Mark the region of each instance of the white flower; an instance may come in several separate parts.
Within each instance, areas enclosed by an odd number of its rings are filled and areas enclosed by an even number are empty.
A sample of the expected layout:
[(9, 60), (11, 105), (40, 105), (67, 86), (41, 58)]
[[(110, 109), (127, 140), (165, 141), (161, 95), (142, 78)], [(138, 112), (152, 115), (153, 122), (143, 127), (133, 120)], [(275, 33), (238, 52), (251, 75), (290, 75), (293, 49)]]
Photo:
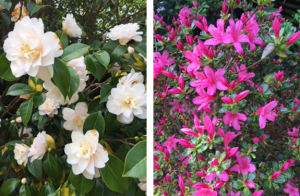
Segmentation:
[(53, 117), (56, 114), (58, 114), (59, 103), (53, 98), (51, 98), (47, 97), (43, 104), (39, 106), (39, 114), (42, 115), (46, 115), (46, 113), (49, 117)]
[(23, 165), (26, 167), (28, 160), (29, 147), (22, 143), (23, 144), (15, 144), (14, 153), (14, 158), (18, 161), (16, 162), (20, 165), (24, 164)]
[(62, 105), (69, 104), (76, 102), (79, 98), (79, 97), (78, 93), (83, 91), (84, 90), (86, 86), (86, 82), (88, 79), (89, 78), (87, 74), (86, 66), (84, 62), (84, 58), (83, 56), (72, 60), (67, 63), (67, 65), (75, 69), (79, 77), (80, 83), (79, 81), (79, 86), (78, 88), (71, 98), (70, 100), (68, 96), (66, 99), (65, 99), (58, 88), (51, 82), (53, 81), (47, 81), (43, 83), (44, 88), (48, 91), (46, 94), (47, 97), (55, 99), (58, 102)]
[(31, 139), (33, 136), (31, 132), (32, 132), (32, 129), (30, 128), (26, 128), (24, 127), (23, 129), (23, 127), (19, 129), (18, 132), (19, 137), (21, 137), (21, 133), (22, 135), (26, 134), (29, 136), (27, 137), (25, 138), (27, 139)]
[(43, 131), (39, 133), (38, 133), (37, 137), (34, 139), (33, 143), (29, 149), (29, 152), (28, 157), (32, 156), (31, 161), (32, 162), (36, 159), (42, 159), (47, 150), (48, 144), (47, 146), (46, 133), (47, 132)]
[(84, 102), (80, 102), (75, 106), (75, 110), (68, 108), (64, 108), (62, 112), (63, 113), (63, 117), (66, 121), (63, 125), (63, 127), (67, 130), (73, 131), (74, 130), (81, 131), (83, 130), (83, 126), (85, 119), (90, 115), (86, 112), (88, 112), (88, 108), (86, 104)]
[(63, 27), (62, 29), (64, 33), (71, 37), (76, 37), (80, 38), (82, 33), (82, 32), (81, 28), (77, 25), (75, 18), (74, 19), (73, 14), (67, 14), (67, 15), (65, 19), (62, 23)]
[(11, 17), (11, 21), (16, 22), (19, 20), (19, 17), (21, 21), (24, 17), (29, 16), (29, 13), (24, 4), (23, 3), (22, 10), (22, 14), (20, 18), (20, 10), (21, 6), (20, 1), (15, 7), (12, 13), (11, 12), (12, 19)]
[(14, 30), (9, 33), (7, 38), (4, 42), (4, 50), (7, 54), (7, 59), (11, 62), (11, 66), (12, 72), (15, 77), (19, 77), (23, 75), (27, 74), (34, 77), (38, 77), (44, 80), (50, 80), (53, 75), (53, 69), (52, 65), (55, 57), (59, 57), (63, 52), (60, 41), (56, 34), (52, 32), (44, 33), (44, 25), (42, 19), (33, 18), (31, 19), (27, 16), (20, 21), (15, 24)]
[(145, 176), (145, 178), (141, 178), (139, 179), (140, 183), (137, 185), (139, 186), (141, 190), (145, 191), (146, 196), (147, 194), (147, 181), (146, 183), (147, 179)]
[(134, 47), (133, 49), (130, 45), (127, 49), (128, 53), (134, 53), (135, 52)]
[(111, 91), (111, 95), (109, 95), (107, 104), (107, 108), (109, 112), (114, 114), (117, 115), (117, 120), (123, 123), (128, 124), (132, 122), (134, 117), (135, 116), (141, 119), (145, 119), (146, 117), (146, 106), (147, 100), (146, 102), (147, 95), (146, 97), (145, 87), (142, 83), (138, 83), (131, 87), (127, 86), (119, 88), (113, 88)]
[(144, 77), (141, 72), (135, 72), (134, 69), (131, 69), (131, 71), (127, 76), (123, 76), (123, 77), (119, 79), (119, 84), (118, 82), (117, 88), (127, 87), (127, 86), (131, 87), (139, 83), (143, 83), (144, 79)]
[(111, 29), (108, 35), (110, 39), (115, 40), (119, 40), (119, 43), (122, 45), (126, 45), (127, 43), (128, 42), (133, 39), (134, 40), (138, 42), (142, 41), (142, 37), (139, 35), (143, 34), (142, 32), (138, 31), (139, 27), (140, 26), (136, 23), (129, 23), (127, 24), (123, 24), (116, 26)]
[(87, 131), (85, 135), (79, 131), (73, 131), (71, 136), (72, 138), (72, 143), (66, 145), (64, 150), (67, 157), (67, 162), (72, 165), (73, 174), (77, 175), (82, 173), (86, 179), (91, 179), (100, 177), (99, 168), (104, 168), (105, 164), (108, 160), (108, 152), (103, 148), (101, 144), (98, 143), (99, 135), (97, 130), (91, 130)]

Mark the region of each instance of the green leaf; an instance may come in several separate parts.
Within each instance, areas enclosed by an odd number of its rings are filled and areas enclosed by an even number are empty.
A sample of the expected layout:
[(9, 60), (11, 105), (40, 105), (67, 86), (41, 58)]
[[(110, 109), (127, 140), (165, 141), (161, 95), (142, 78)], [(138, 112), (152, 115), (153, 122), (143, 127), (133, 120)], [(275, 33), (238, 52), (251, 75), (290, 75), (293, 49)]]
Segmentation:
[(96, 129), (98, 131), (99, 135), (99, 141), (103, 137), (105, 129), (105, 124), (104, 119), (101, 113), (102, 112), (96, 112), (91, 114), (86, 118), (86, 119), (83, 126), (83, 132), (85, 133), (90, 130)]
[(2, 12), (0, 13), (2, 17), (6, 24), (6, 26), (9, 26), (11, 23), (11, 19), (4, 13)]
[(123, 163), (125, 160), (126, 156), (130, 149), (130, 146), (126, 145), (127, 144), (122, 144), (118, 150), (116, 155)]
[(3, 196), (7, 196), (11, 194), (16, 188), (19, 185), (20, 181), (21, 180), (14, 178), (10, 178), (12, 179), (9, 179), (5, 181), (4, 182), (2, 185), (1, 189), (1, 193)]
[(275, 47), (273, 43), (268, 43), (265, 48), (262, 54), (261, 60), (262, 59), (263, 59), (267, 57), (269, 55), (274, 51)]
[(54, 194), (56, 190), (55, 189), (53, 185), (51, 184), (46, 184), (46, 186), (45, 184), (41, 190), (40, 195), (41, 196), (48, 196), (52, 194), (53, 192)]
[(146, 177), (147, 171), (147, 158), (146, 151), (147, 147), (146, 145), (146, 141), (141, 141), (132, 148), (128, 153), (125, 159), (125, 165), (124, 169), (123, 176), (127, 177), (140, 178)]
[(105, 120), (106, 120), (106, 123), (105, 124), (110, 126), (106, 126), (106, 130), (109, 131), (113, 131), (120, 130), (120, 127), (121, 129), (124, 125), (125, 124), (121, 123), (117, 120), (117, 116), (111, 113), (108, 113)]
[(40, 179), (42, 179), (42, 160), (36, 159), (32, 162), (31, 163), (31, 158), (28, 159), (27, 167), (30, 173), (34, 176)]
[(7, 81), (13, 81), (17, 79), (12, 73), (10, 66), (11, 62), (6, 58), (6, 53), (3, 53), (0, 58), (0, 77)]
[(105, 73), (106, 71), (106, 69), (99, 61), (95, 56), (95, 55), (90, 54), (85, 57), (85, 62), (89, 71), (90, 71), (92, 75), (98, 79), (99, 82), (101, 78)]
[(287, 180), (286, 179), (284, 176), (280, 176), (274, 180), (274, 182), (279, 183), (283, 183)]
[(104, 192), (104, 186), (103, 181), (101, 184), (101, 178), (97, 178), (95, 182), (95, 184), (92, 189), (88, 194), (85, 195), (87, 196), (103, 196)]
[(55, 184), (59, 185), (63, 179), (62, 179), (64, 176), (64, 167), (62, 162), (59, 158), (55, 157), (49, 153), (47, 153), (43, 161), (43, 168), (45, 172), (49, 177), (51, 181)]
[(0, 5), (1, 5), (7, 9), (9, 11), (12, 5), (12, 2), (7, 0), (0, 0)]
[(101, 175), (105, 184), (110, 190), (121, 193), (126, 193), (129, 185), (129, 178), (126, 178), (122, 177), (123, 170), (124, 166), (123, 162), (118, 158), (111, 154), (109, 154), (109, 160), (106, 164), (105, 167), (100, 169)]
[(71, 80), (71, 76), (67, 65), (64, 62), (57, 58), (55, 58), (55, 62), (53, 65), (53, 69), (54, 73), (53, 78), (55, 85), (57, 86), (64, 97), (65, 98), (67, 97)]
[(67, 62), (74, 59), (82, 56), (86, 53), (87, 53), (90, 46), (80, 43), (76, 43), (71, 45), (65, 48), (63, 53), (61, 57), (65, 62)]
[(38, 196), (39, 195), (36, 187), (34, 183), (31, 183), (30, 187), (31, 195), (34, 196)]
[(253, 181), (255, 179), (256, 175), (256, 173), (249, 173), (248, 176), (247, 180), (249, 181)]
[(69, 177), (72, 184), (75, 187), (76, 191), (80, 192), (81, 194), (85, 194), (89, 192), (93, 187), (95, 183), (95, 179), (90, 180), (85, 178), (83, 175), (83, 174), (76, 175), (72, 172), (70, 172), (70, 176)]
[(107, 69), (108, 66), (110, 61), (110, 57), (108, 53), (104, 50), (99, 51), (101, 52), (93, 53), (94, 55), (101, 64)]
[(27, 1), (27, 8), (30, 13), (30, 17), (31, 16), (35, 13), (37, 12), (45, 6), (39, 5), (37, 5), (31, 1)]
[(126, 53), (127, 49), (128, 48), (124, 45), (120, 45), (119, 42), (120, 41), (113, 41), (111, 40), (107, 42), (106, 43), (103, 47), (103, 49), (107, 51), (110, 55), (111, 61), (110, 59), (110, 63), (118, 62), (121, 56)]
[(68, 45), (68, 36), (63, 32), (59, 30), (55, 32), (58, 37), (60, 40), (62, 44), (62, 48), (65, 49)]
[(29, 188), (27, 184), (23, 185), (22, 185), (19, 191), (19, 196), (31, 196), (31, 193)]
[(111, 85), (107, 84), (103, 86), (100, 91), (100, 103), (107, 102), (108, 98), (108, 97), (110, 94), (112, 87)]
[(79, 77), (75, 69), (71, 67), (68, 66), (69, 71), (71, 76), (70, 88), (68, 94), (69, 99), (71, 99), (74, 94), (78, 89), (80, 81)]
[(13, 85), (8, 89), (8, 90), (6, 94), (6, 95), (17, 96), (26, 94), (30, 94), (34, 92), (28, 85), (20, 83), (18, 83)]
[(136, 51), (140, 53), (145, 57), (147, 57), (147, 48), (145, 43), (143, 42), (147, 40), (144, 40), (146, 39), (142, 40), (142, 42), (135, 42), (128, 45), (130, 46), (136, 50)]
[(27, 127), (27, 125), (31, 117), (32, 112), (33, 108), (33, 100), (31, 97), (30, 99), (26, 101), (21, 104), (19, 110), (22, 121), (25, 127)]
[(39, 115), (38, 122), (38, 130), (42, 130), (43, 129), (45, 124), (49, 119), (50, 118), (46, 115)]
[(138, 70), (145, 70), (146, 68), (146, 64), (143, 57), (139, 55), (136, 53), (128, 53), (123, 55), (133, 68), (137, 69)]
[(44, 103), (46, 99), (46, 94), (42, 92), (36, 92), (33, 96), (33, 102), (35, 107), (38, 107)]

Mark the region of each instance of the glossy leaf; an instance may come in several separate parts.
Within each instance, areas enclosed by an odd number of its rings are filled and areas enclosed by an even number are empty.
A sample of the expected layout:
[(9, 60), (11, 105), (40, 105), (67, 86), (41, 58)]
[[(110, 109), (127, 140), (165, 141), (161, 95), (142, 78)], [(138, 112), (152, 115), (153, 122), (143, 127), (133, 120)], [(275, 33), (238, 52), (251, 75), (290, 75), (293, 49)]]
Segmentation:
[(86, 53), (87, 53), (90, 46), (80, 43), (76, 43), (71, 45), (65, 48), (63, 53), (61, 57), (65, 62), (67, 62), (74, 59), (82, 56)]
[(76, 191), (80, 192), (81, 194), (85, 194), (89, 192), (93, 187), (95, 183), (95, 179), (91, 180), (85, 178), (82, 174), (76, 175), (72, 172), (71, 172), (69, 177), (72, 184), (75, 187)]
[(30, 173), (34, 176), (40, 179), (42, 179), (42, 160), (37, 159), (32, 162), (31, 163), (31, 158), (28, 159), (27, 167)]
[(76, 71), (76, 70), (71, 67), (68, 66), (69, 71), (71, 76), (70, 88), (69, 89), (68, 96), (71, 100), (71, 98), (78, 89), (80, 81), (79, 77)]
[(48, 196), (52, 194), (53, 192), (54, 194), (56, 190), (55, 189), (53, 185), (51, 184), (47, 184), (43, 186), (40, 193), (40, 196)]
[(7, 9), (9, 11), (12, 5), (12, 2), (10, 1), (4, 0), (0, 0), (0, 5), (1, 5)]
[(37, 12), (45, 6), (39, 5), (38, 5), (32, 2), (33, 1), (28, 1), (27, 6), (28, 11), (30, 12), (30, 16), (31, 16)]
[(29, 188), (27, 184), (23, 185), (22, 185), (19, 191), (19, 196), (31, 196), (31, 193)]
[(64, 167), (62, 161), (58, 158), (53, 156), (52, 154), (48, 153), (47, 153), (44, 158), (43, 161), (43, 168), (45, 172), (50, 178), (51, 181), (55, 184), (60, 184), (64, 175)]
[(128, 45), (130, 46), (136, 50), (136, 52), (142, 53), (141, 54), (145, 57), (147, 57), (147, 48), (145, 43), (143, 43), (147, 40), (142, 40), (142, 42), (135, 42)]
[(103, 86), (100, 91), (100, 103), (107, 102), (108, 98), (108, 97), (110, 94), (112, 87), (111, 85), (107, 84)]
[(117, 116), (111, 113), (108, 113), (105, 120), (106, 122), (104, 123), (110, 126), (106, 126), (106, 130), (109, 131), (116, 131), (121, 129), (121, 128), (125, 125), (121, 123), (117, 120)]
[(68, 36), (63, 32), (59, 30), (55, 32), (58, 37), (60, 40), (62, 44), (62, 48), (65, 49), (68, 45)]
[(6, 95), (17, 96), (26, 94), (30, 94), (34, 92), (28, 85), (20, 83), (19, 83), (12, 85), (8, 90)]
[(11, 194), (16, 188), (19, 185), (20, 181), (21, 180), (14, 178), (13, 178), (6, 180), (2, 185), (0, 191), (1, 189), (1, 193), (3, 196), (7, 196)]
[(99, 135), (99, 140), (103, 137), (105, 129), (105, 122), (103, 117), (101, 113), (102, 112), (96, 112), (91, 114), (86, 118), (86, 119), (83, 126), (83, 132), (85, 133), (90, 130), (96, 129), (98, 131)]
[(111, 57), (110, 63), (113, 63), (118, 61), (122, 55), (126, 53), (127, 49), (127, 47), (123, 45), (121, 45), (120, 46), (119, 41), (110, 41), (112, 40), (108, 41), (104, 46), (103, 49), (107, 51), (110, 55), (110, 59)]
[(30, 99), (26, 101), (21, 104), (19, 109), (20, 115), (22, 119), (22, 121), (25, 127), (27, 127), (27, 125), (31, 117), (32, 112), (33, 108), (33, 100), (31, 97)]
[(95, 181), (95, 184), (92, 189), (88, 194), (85, 195), (87, 196), (103, 196), (104, 192), (104, 185), (102, 181), (101, 183), (101, 178), (97, 178)]
[(0, 77), (7, 81), (13, 81), (17, 79), (12, 73), (10, 66), (11, 62), (6, 58), (6, 53), (3, 53), (0, 58)]
[(110, 62), (110, 57), (108, 53), (104, 50), (99, 51), (101, 52), (94, 53), (94, 55), (101, 64), (106, 68), (107, 68)]
[(128, 153), (125, 159), (125, 165), (124, 169), (123, 176), (129, 177), (140, 178), (146, 177), (147, 171), (147, 156), (146, 151), (147, 147), (146, 145), (146, 141), (142, 141), (135, 145)]
[(42, 92), (36, 92), (33, 96), (33, 102), (35, 107), (38, 107), (45, 102), (46, 98), (46, 94)]
[(87, 55), (85, 59), (85, 62), (89, 71), (90, 71), (92, 75), (98, 79), (99, 82), (101, 78), (105, 73), (106, 71), (106, 69), (98, 60), (94, 55), (90, 54), (91, 55)]
[(53, 69), (54, 73), (53, 78), (55, 85), (57, 86), (64, 97), (65, 98), (67, 97), (71, 80), (71, 76), (67, 65), (62, 61), (56, 57), (55, 62), (53, 65)]

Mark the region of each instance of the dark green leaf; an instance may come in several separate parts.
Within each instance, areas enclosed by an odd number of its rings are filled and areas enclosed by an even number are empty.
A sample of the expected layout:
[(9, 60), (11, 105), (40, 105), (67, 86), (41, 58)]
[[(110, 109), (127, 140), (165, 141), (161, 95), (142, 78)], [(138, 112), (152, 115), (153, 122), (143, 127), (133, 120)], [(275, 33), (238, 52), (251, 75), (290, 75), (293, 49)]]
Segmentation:
[(55, 157), (54, 157), (49, 153), (47, 153), (43, 161), (43, 168), (45, 172), (50, 178), (50, 179), (53, 183), (58, 185), (62, 182), (64, 175), (64, 167), (62, 162), (59, 158)]
[(116, 155), (123, 163), (125, 160), (126, 156), (130, 149), (130, 146), (126, 145), (127, 144), (122, 144), (118, 150)]
[(49, 119), (50, 118), (46, 115), (40, 115), (38, 119), (38, 130), (42, 130), (44, 127), (44, 126)]
[(38, 196), (38, 192), (34, 183), (31, 183), (30, 187), (31, 195), (34, 196)]
[(69, 177), (72, 184), (75, 187), (76, 191), (80, 192), (81, 194), (85, 194), (89, 192), (93, 187), (95, 183), (95, 179), (91, 180), (86, 179), (82, 174), (76, 175), (72, 172), (71, 172)]
[(28, 85), (20, 83), (19, 83), (12, 85), (8, 90), (6, 95), (17, 96), (26, 94), (30, 94), (34, 92)]
[(101, 183), (101, 178), (97, 178), (95, 182), (95, 184), (92, 189), (88, 194), (85, 195), (87, 196), (103, 196), (104, 192), (104, 185), (102, 181)]
[(14, 178), (12, 178), (7, 180), (2, 184), (1, 189), (1, 193), (3, 196), (7, 196), (11, 194), (16, 188), (19, 185), (20, 181), (21, 180)]
[(85, 59), (85, 63), (86, 63), (88, 69), (94, 77), (96, 77), (100, 82), (101, 77), (105, 74), (106, 70), (106, 69), (98, 60), (95, 56), (90, 54), (91, 55), (87, 55)]
[(286, 179), (284, 176), (280, 176), (274, 180), (274, 182), (279, 183), (283, 183), (287, 180)]
[(101, 64), (107, 69), (108, 66), (110, 62), (110, 57), (108, 53), (104, 50), (99, 51), (101, 52), (93, 53), (94, 55)]
[(55, 63), (53, 64), (53, 68), (54, 74), (53, 79), (56, 86), (57, 86), (64, 97), (65, 98), (67, 97), (70, 85), (71, 80), (71, 76), (67, 65), (64, 62), (57, 58), (55, 58)]
[(105, 120), (106, 120), (106, 124), (110, 126), (106, 126), (107, 131), (116, 131), (121, 129), (121, 128), (125, 125), (121, 123), (117, 120), (117, 116), (111, 113), (108, 113)]
[(46, 94), (43, 92), (36, 92), (33, 96), (33, 102), (35, 107), (38, 107), (44, 103), (46, 99)]
[(4, 0), (0, 0), (0, 5), (1, 5), (7, 9), (9, 11), (12, 5), (12, 2), (10, 1)]
[(28, 11), (30, 12), (30, 16), (31, 16), (35, 13), (39, 11), (40, 9), (44, 7), (45, 6), (39, 5), (37, 5), (31, 1), (28, 1), (27, 6)]
[(107, 42), (106, 43), (103, 48), (105, 50), (110, 54), (110, 59), (111, 57), (110, 63), (118, 62), (120, 57), (127, 51), (127, 47), (123, 45), (121, 45), (120, 46), (119, 41), (111, 41), (111, 40)]
[(74, 94), (78, 89), (80, 81), (79, 77), (76, 71), (76, 70), (71, 67), (68, 66), (69, 71), (71, 76), (70, 88), (68, 94), (69, 99), (71, 99)]
[(99, 133), (99, 140), (103, 137), (105, 129), (105, 124), (104, 119), (101, 113), (102, 112), (97, 112), (90, 114), (86, 119), (83, 126), (83, 132), (85, 133), (90, 130), (96, 129)]
[(55, 32), (58, 37), (60, 40), (62, 44), (62, 48), (65, 49), (68, 45), (68, 39), (67, 35), (63, 32), (59, 30)]
[(41, 196), (48, 196), (52, 194), (53, 192), (54, 194), (56, 190), (55, 189), (53, 185), (51, 184), (46, 184), (46, 186), (45, 184), (41, 190), (40, 195)]
[(0, 13), (2, 17), (6, 24), (6, 26), (9, 26), (11, 24), (11, 20), (10, 19), (5, 13), (2, 12)]
[(122, 177), (123, 170), (124, 166), (123, 162), (118, 158), (111, 154), (109, 154), (109, 160), (106, 164), (105, 167), (100, 169), (101, 175), (106, 185), (110, 190), (121, 193), (126, 193), (129, 185), (129, 178)]
[(31, 117), (33, 106), (33, 100), (31, 97), (30, 99), (26, 101), (21, 104), (19, 109), (20, 115), (22, 119), (22, 121), (25, 127), (27, 127), (27, 125)]
[(28, 159), (27, 167), (30, 173), (34, 176), (40, 179), (42, 179), (42, 160), (36, 159), (32, 162), (31, 163), (31, 158)]
[(147, 48), (145, 43), (143, 42), (144, 40), (141, 42), (135, 42), (128, 45), (130, 46), (136, 50), (136, 51), (140, 53), (145, 57), (147, 57), (147, 50), (146, 50)]
[(31, 193), (29, 188), (27, 184), (23, 185), (22, 185), (19, 191), (19, 196), (31, 196)]
[(13, 81), (17, 79), (12, 73), (10, 66), (11, 62), (6, 58), (6, 53), (3, 53), (0, 58), (0, 77), (7, 81)]
[(123, 55), (133, 68), (137, 69), (138, 70), (142, 70), (142, 71), (146, 69), (146, 64), (143, 57), (136, 53), (128, 53)]
[(76, 43), (71, 45), (65, 48), (63, 53), (61, 57), (65, 62), (67, 62), (74, 59), (82, 56), (86, 53), (87, 53), (90, 46), (80, 43)]
[(107, 102), (108, 98), (108, 97), (110, 94), (112, 87), (111, 85), (107, 84), (105, 85), (101, 88), (100, 95), (100, 103)]

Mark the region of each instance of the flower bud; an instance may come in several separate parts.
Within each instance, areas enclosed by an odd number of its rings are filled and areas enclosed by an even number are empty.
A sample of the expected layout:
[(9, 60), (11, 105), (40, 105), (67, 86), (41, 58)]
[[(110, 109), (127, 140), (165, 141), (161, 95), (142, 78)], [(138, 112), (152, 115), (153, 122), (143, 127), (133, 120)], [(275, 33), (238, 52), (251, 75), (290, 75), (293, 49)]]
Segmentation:
[(55, 149), (55, 142), (52, 136), (51, 136), (47, 134), (46, 133), (46, 138), (48, 146), (50, 149)]
[(246, 186), (250, 189), (256, 188), (255, 187), (255, 183), (251, 181), (248, 181), (244, 182)]
[(17, 123), (22, 123), (22, 118), (21, 117), (17, 117), (16, 120)]
[(127, 49), (128, 51), (128, 53), (134, 53), (135, 52), (134, 47), (133, 49), (130, 45)]
[(42, 4), (42, 0), (37, 0), (35, 1), (37, 5), (41, 5)]
[(27, 183), (27, 179), (26, 178), (22, 178), (21, 182), (23, 185)]

